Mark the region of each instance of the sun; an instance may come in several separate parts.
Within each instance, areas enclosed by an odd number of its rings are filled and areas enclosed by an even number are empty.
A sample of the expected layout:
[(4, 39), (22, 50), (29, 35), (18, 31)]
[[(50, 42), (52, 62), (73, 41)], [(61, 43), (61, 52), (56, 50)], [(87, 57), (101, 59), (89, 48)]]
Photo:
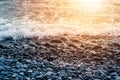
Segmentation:
[(103, 1), (104, 0), (77, 0), (78, 3), (79, 1), (80, 6), (84, 9), (88, 11), (94, 11), (97, 10), (95, 11), (100, 10), (102, 9)]

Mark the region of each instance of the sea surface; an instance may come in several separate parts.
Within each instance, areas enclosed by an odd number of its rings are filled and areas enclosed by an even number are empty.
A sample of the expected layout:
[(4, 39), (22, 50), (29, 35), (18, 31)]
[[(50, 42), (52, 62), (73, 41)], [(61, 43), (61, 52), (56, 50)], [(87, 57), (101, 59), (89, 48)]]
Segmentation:
[(119, 36), (120, 34), (120, 18), (119, 14), (120, 8), (120, 1), (118, 0), (107, 0), (103, 1), (102, 5), (102, 9), (97, 10), (93, 7), (88, 8), (84, 8), (80, 6), (79, 5), (83, 4), (76, 2), (79, 0), (65, 0), (67, 1), (61, 0), (60, 1), (54, 0), (0, 0), (0, 41), (9, 38), (15, 39), (30, 38), (37, 37), (42, 38), (46, 36), (51, 36), (65, 34), (72, 34), (70, 35), (76, 34), (83, 35), (81, 34), (96, 35), (105, 35)]

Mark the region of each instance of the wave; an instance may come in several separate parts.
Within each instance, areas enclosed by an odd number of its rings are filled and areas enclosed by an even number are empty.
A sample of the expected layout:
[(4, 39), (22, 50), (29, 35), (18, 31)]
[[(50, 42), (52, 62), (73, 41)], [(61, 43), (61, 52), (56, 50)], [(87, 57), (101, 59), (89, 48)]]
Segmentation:
[(118, 36), (120, 35), (120, 31), (119, 26), (113, 26), (106, 23), (107, 24), (97, 25), (92, 26), (90, 25), (85, 25), (83, 26), (78, 23), (70, 23), (64, 22), (66, 21), (51, 24), (43, 23), (45, 24), (41, 23), (37, 22), (38, 21), (31, 20), (27, 18), (17, 19), (18, 18), (10, 20), (0, 19), (0, 41), (4, 40), (8, 38), (11, 38), (15, 40), (20, 39), (27, 38), (31, 38), (35, 37), (42, 38), (46, 36), (52, 36), (65, 34), (65, 33), (73, 35), (76, 34), (83, 35), (81, 34), (97, 35), (101, 35), (101, 34), (103, 35)]

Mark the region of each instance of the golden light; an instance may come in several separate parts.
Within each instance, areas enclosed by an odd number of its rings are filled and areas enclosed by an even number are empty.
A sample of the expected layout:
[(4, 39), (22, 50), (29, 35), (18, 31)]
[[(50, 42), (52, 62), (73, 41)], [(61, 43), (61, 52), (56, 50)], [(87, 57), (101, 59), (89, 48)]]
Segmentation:
[(78, 4), (82, 7), (83, 10), (88, 11), (100, 11), (102, 8), (103, 4), (103, 0), (77, 0)]

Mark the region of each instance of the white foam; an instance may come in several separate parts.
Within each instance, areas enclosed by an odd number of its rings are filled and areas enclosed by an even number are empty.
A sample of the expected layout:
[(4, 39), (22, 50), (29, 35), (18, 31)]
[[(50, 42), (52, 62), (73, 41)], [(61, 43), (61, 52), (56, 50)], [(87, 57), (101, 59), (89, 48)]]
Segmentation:
[(120, 31), (119, 27), (113, 26), (106, 24), (105, 26), (105, 24), (101, 26), (96, 26), (92, 27), (88, 25), (86, 26), (80, 26), (80, 24), (74, 23), (64, 23), (66, 22), (60, 23), (48, 24), (44, 24), (30, 20), (26, 18), (22, 18), (24, 19), (14, 19), (10, 21), (8, 20), (0, 19), (0, 40), (3, 40), (7, 38), (7, 37), (11, 37), (16, 40), (16, 39), (29, 38), (36, 37), (36, 36), (40, 38), (44, 38), (42, 37), (51, 35), (53, 36), (55, 35), (67, 33), (70, 34), (86, 34), (95, 35), (104, 34), (116, 36), (120, 35)]

